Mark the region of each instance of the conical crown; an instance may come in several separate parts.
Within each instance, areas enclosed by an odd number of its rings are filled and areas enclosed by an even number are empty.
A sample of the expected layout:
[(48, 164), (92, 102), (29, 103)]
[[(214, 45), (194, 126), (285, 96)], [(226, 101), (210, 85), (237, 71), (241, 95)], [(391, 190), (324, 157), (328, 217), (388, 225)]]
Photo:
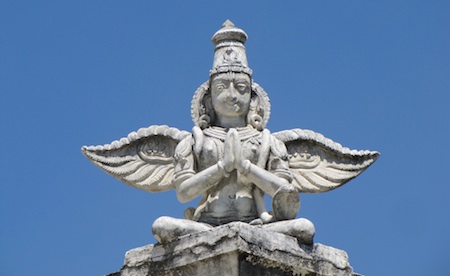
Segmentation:
[(215, 46), (214, 60), (212, 68), (210, 71), (210, 76), (220, 73), (227, 72), (242, 72), (251, 76), (252, 71), (248, 66), (246, 51), (244, 44), (248, 37), (246, 33), (241, 29), (236, 27), (230, 20), (226, 20), (223, 24), (221, 29), (220, 29), (213, 35), (212, 40)]

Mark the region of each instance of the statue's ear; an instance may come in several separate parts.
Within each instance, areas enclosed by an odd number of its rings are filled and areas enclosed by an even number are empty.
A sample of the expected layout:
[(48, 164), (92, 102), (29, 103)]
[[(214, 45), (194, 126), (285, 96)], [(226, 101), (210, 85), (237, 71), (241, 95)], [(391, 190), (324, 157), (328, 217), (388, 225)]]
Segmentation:
[(255, 110), (257, 113), (260, 108), (259, 99), (259, 98), (255, 93), (252, 93), (251, 97), (250, 106), (250, 110)]
[(208, 118), (207, 121), (207, 125), (209, 125), (215, 121), (215, 113), (212, 102), (211, 93), (207, 92), (203, 98), (202, 105), (202, 113), (204, 112), (205, 117)]
[(205, 108), (205, 114), (207, 114), (213, 110), (212, 100), (211, 95), (211, 93), (209, 93), (209, 89), (207, 94), (206, 92), (203, 98), (202, 104), (203, 104), (202, 108)]
[(270, 101), (267, 94), (262, 87), (252, 80), (252, 101), (256, 112), (255, 113), (261, 117), (261, 122), (262, 128), (265, 128), (270, 116)]

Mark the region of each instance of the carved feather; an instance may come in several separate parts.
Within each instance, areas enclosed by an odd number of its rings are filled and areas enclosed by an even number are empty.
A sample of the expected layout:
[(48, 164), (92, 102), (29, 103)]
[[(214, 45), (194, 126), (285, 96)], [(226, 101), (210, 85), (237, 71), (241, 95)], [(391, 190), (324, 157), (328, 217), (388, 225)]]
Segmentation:
[(130, 133), (127, 137), (102, 146), (82, 146), (82, 153), (92, 162), (106, 172), (121, 181), (131, 186), (151, 192), (161, 192), (172, 188), (171, 182), (174, 168), (173, 162), (173, 158), (176, 145), (184, 138), (191, 133), (183, 131), (163, 125), (159, 126), (155, 125), (147, 128), (142, 128), (135, 132)]
[(296, 185), (300, 192), (311, 193), (318, 193), (332, 190), (346, 183), (360, 174), (378, 158), (379, 153), (375, 151), (363, 150), (351, 150), (323, 136), (323, 135), (310, 130), (294, 129), (272, 133), (275, 137), (285, 143), (288, 154), (290, 171), (293, 175), (293, 184)]

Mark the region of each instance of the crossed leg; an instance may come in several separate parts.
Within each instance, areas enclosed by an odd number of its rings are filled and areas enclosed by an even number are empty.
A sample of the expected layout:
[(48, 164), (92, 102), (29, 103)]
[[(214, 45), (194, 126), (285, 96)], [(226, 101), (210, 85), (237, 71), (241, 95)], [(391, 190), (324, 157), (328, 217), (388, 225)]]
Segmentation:
[[(152, 231), (156, 239), (160, 243), (167, 243), (173, 241), (181, 236), (194, 233), (213, 229), (214, 227), (207, 224), (184, 219), (180, 219), (164, 216), (155, 220), (152, 227)], [(253, 227), (260, 227), (265, 230), (279, 233), (291, 236), (297, 238), (300, 243), (308, 244), (312, 244), (315, 232), (315, 228), (311, 221), (303, 218), (290, 220), (280, 221)]]

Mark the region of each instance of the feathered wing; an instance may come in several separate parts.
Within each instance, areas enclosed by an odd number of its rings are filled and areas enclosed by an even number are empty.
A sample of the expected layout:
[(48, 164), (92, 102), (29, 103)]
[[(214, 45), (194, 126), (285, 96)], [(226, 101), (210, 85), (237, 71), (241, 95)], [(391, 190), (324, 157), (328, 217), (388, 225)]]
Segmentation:
[(157, 125), (146, 128), (142, 128), (135, 132), (130, 133), (127, 137), (102, 146), (82, 146), (82, 153), (92, 162), (106, 172), (121, 181), (131, 186), (151, 192), (159, 192), (168, 190), (172, 188), (171, 182), (174, 169), (173, 158), (176, 145), (191, 133), (166, 126), (155, 126)]
[(360, 174), (378, 158), (379, 153), (375, 151), (364, 151), (350, 150), (316, 132), (309, 130), (293, 129), (272, 133), (275, 137), (285, 143), (289, 157), (289, 168), (293, 176), (293, 182), (301, 192), (308, 193), (316, 193), (325, 192), (339, 187)]

